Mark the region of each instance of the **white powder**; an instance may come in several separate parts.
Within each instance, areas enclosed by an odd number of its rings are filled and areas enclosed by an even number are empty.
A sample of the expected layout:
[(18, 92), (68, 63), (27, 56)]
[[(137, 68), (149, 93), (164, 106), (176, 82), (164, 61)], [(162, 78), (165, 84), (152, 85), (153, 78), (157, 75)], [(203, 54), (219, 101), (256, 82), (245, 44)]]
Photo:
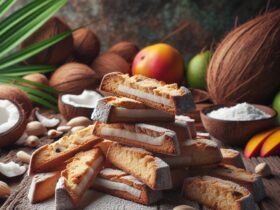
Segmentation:
[(254, 120), (265, 119), (270, 117), (270, 115), (260, 110), (254, 106), (250, 104), (246, 103), (241, 103), (231, 107), (226, 107), (215, 110), (207, 114), (209, 117), (217, 119), (233, 121), (250, 121)]

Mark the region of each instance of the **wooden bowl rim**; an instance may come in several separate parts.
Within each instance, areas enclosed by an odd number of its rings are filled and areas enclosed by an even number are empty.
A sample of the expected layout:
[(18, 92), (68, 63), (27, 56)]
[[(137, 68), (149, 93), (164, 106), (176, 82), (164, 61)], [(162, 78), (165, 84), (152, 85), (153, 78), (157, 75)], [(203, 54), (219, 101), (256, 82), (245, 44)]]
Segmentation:
[[(251, 103), (250, 104), (256, 107), (262, 111), (272, 116), (269, 117), (269, 118), (253, 120), (246, 120), (242, 121), (232, 120), (225, 120), (213, 118), (208, 116), (207, 113), (208, 113), (219, 108), (226, 107), (228, 107), (236, 105), (238, 103), (233, 103), (229, 104), (217, 104), (206, 107), (201, 110), (201, 115), (203, 115), (203, 117), (208, 119), (212, 121), (216, 121), (228, 123), (247, 123), (258, 122), (269, 121), (273, 119), (276, 119), (277, 115), (278, 115), (276, 111), (272, 108), (271, 107), (259, 104), (255, 104)], [(266, 109), (270, 111), (272, 113), (269, 113), (265, 110), (263, 109)]]

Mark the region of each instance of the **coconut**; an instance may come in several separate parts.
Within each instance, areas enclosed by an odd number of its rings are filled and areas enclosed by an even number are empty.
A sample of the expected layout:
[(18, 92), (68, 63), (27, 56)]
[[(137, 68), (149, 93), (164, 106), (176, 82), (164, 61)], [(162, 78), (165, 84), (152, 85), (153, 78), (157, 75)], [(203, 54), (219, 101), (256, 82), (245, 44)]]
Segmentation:
[(54, 88), (58, 91), (62, 93), (81, 93), (83, 90), (88, 89), (93, 89), (97, 87), (99, 82), (97, 74), (88, 66), (83, 64), (77, 63), (71, 62), (73, 63), (68, 63), (63, 65), (55, 71), (53, 75), (51, 77), (49, 83), (50, 86)]
[(21, 137), (25, 130), (27, 123), (27, 118), (24, 111), (20, 105), (17, 102), (7, 99), (0, 98), (0, 147), (6, 146), (12, 144), (18, 140)]
[(100, 42), (96, 34), (91, 30), (87, 28), (81, 28), (73, 33), (74, 45), (74, 57), (80, 62), (87, 64), (91, 64), (92, 61), (98, 56), (100, 49)]
[(120, 42), (112, 46), (108, 51), (109, 52), (117, 54), (124, 58), (129, 64), (132, 64), (134, 58), (139, 51), (139, 49), (137, 45), (131, 42), (123, 41), (124, 42)]
[(95, 91), (89, 90), (84, 90), (80, 95), (68, 94), (61, 94), (59, 97), (58, 104), (59, 110), (63, 117), (68, 120), (78, 116), (84, 116), (88, 118), (90, 118), (92, 112), (96, 106), (97, 105), (97, 101), (102, 98), (102, 95)]
[(32, 103), (26, 94), (26, 93), (16, 87), (11, 85), (7, 85), (3, 84), (4, 85), (0, 85), (0, 98), (2, 98), (14, 101), (21, 106), (24, 111), (27, 118), (30, 114), (32, 110)]
[[(47, 77), (43, 74), (37, 73), (33, 73), (35, 74), (30, 74), (23, 77), (23, 79), (24, 79), (34, 82), (41, 84), (47, 85), (47, 87), (49, 82)], [(33, 85), (28, 84), (24, 83), (24, 86), (35, 88), (38, 88)]]
[(210, 62), (207, 72), (207, 79), (209, 95), (215, 103), (243, 102), (244, 101), (252, 103), (265, 103), (270, 101), (280, 86), (280, 20), (280, 10), (276, 10), (256, 18), (240, 26), (228, 34), (225, 38), (219, 45), (214, 54)]
[[(44, 65), (48, 64), (52, 65), (61, 64), (72, 54), (74, 48), (73, 47), (73, 38), (74, 37), (70, 36), (49, 48), (34, 56), (26, 61), (29, 64), (44, 64)], [(38, 30), (34, 33), (26, 40), (22, 43), (22, 48), (26, 47), (39, 42), (45, 40), (61, 33), (64, 32), (71, 30), (71, 29), (67, 24), (67, 23), (60, 18), (56, 17), (53, 17), (48, 21)]]
[(116, 54), (112, 53), (104, 53), (96, 58), (92, 64), (92, 67), (94, 70), (98, 75), (100, 79), (106, 74), (111, 72), (115, 72), (130, 73), (130, 67), (126, 60), (120, 56)]

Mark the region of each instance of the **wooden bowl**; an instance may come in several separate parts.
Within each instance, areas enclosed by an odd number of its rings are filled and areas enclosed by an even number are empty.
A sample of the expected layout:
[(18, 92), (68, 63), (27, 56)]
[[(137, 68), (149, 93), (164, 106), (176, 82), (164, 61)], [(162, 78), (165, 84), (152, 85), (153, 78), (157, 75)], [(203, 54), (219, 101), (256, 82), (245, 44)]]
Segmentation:
[(193, 99), (196, 104), (200, 103), (204, 103), (209, 101), (210, 99), (208, 92), (200, 89), (197, 89), (189, 88), (190, 92), (191, 91)]
[(209, 117), (207, 114), (212, 111), (224, 107), (229, 107), (235, 105), (233, 104), (229, 105), (215, 105), (208, 107), (204, 108), (201, 112), (201, 116), (202, 122), (207, 132), (213, 137), (227, 144), (234, 145), (244, 145), (253, 135), (271, 127), (275, 126), (277, 113), (275, 110), (267, 106), (253, 104), (255, 107), (272, 116), (270, 118), (258, 120), (248, 121), (234, 121), (222, 120)]

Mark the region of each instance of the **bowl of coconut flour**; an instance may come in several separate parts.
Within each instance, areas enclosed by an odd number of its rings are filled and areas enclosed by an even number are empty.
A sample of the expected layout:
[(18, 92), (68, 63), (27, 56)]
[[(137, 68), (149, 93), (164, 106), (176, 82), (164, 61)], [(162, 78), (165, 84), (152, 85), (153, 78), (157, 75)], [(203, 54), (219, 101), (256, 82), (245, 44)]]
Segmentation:
[(275, 110), (267, 106), (245, 103), (238, 103), (240, 104), (226, 105), (215, 105), (208, 107), (204, 108), (201, 112), (201, 116), (202, 122), (205, 128), (213, 138), (217, 139), (225, 143), (233, 145), (242, 145), (246, 143), (253, 135), (257, 133), (272, 127), (275, 125), (277, 112)]

